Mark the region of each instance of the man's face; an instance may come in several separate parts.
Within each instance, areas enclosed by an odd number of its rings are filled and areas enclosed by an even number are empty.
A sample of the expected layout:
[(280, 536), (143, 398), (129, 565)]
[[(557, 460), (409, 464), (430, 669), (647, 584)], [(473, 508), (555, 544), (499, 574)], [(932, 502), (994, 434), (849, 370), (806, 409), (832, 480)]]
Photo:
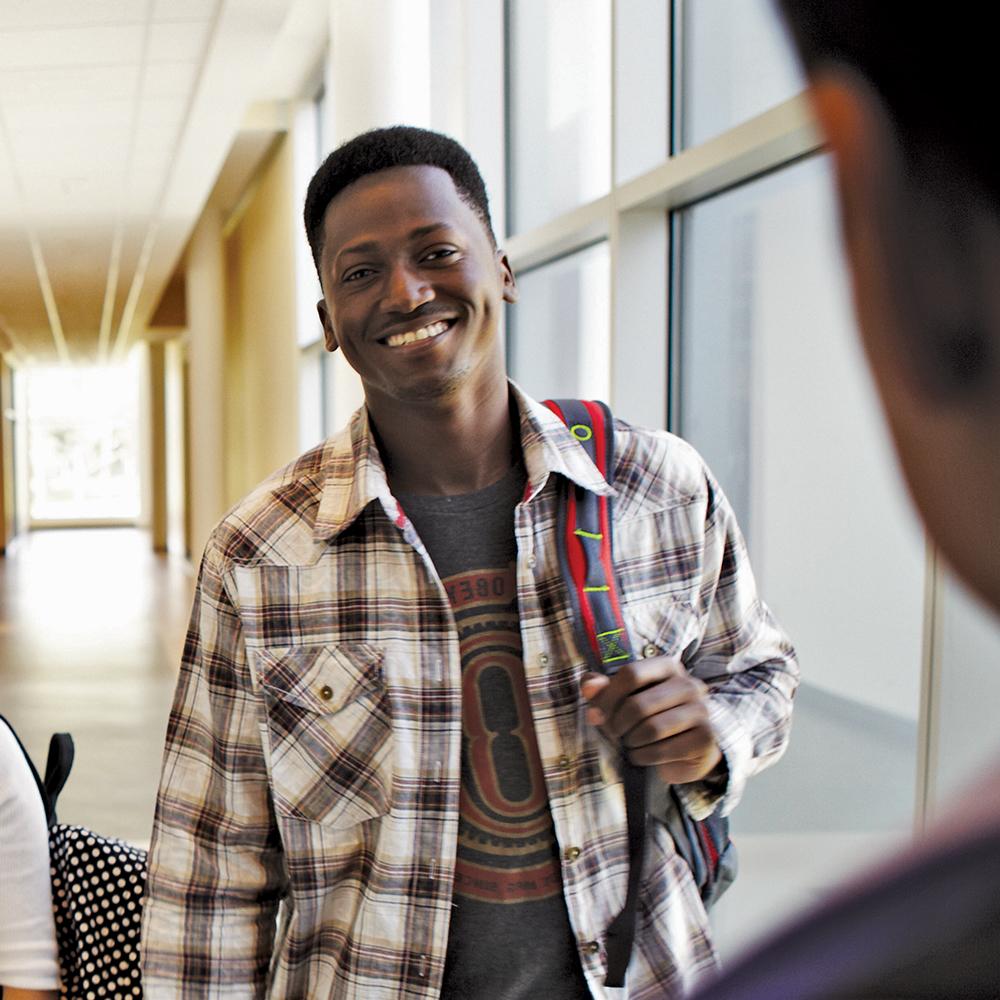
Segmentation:
[(475, 385), (505, 377), (498, 325), (502, 301), (516, 301), (514, 278), (505, 257), (495, 250), (480, 218), (460, 196), (448, 172), (433, 166), (408, 166), (389, 169), (365, 176), (347, 187), (331, 201), (324, 219), (324, 241), (320, 264), (324, 300), (318, 304), (329, 350), (340, 349), (362, 380), (369, 405), (439, 399), (468, 384)]

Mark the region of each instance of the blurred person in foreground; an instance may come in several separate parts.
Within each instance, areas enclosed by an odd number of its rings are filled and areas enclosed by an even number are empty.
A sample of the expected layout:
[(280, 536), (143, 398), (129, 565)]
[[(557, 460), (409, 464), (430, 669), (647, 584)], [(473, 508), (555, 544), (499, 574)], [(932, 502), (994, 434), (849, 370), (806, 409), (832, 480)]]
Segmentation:
[(451, 138), (420, 129), (397, 127), (367, 132), (333, 151), (312, 180), (306, 200), (306, 226), (324, 293), (319, 308), (329, 350), (340, 350), (362, 379), (365, 403), (342, 431), (267, 481), (225, 517), (207, 546), (169, 732), (152, 845), (143, 942), (146, 997), (425, 998), (515, 1000), (681, 996), (715, 961), (707, 918), (690, 871), (662, 823), (648, 822), (635, 943), (625, 989), (605, 990), (608, 927), (623, 905), (629, 861), (619, 745), (649, 773), (653, 797), (672, 783), (695, 818), (733, 807), (749, 777), (778, 758), (786, 745), (797, 670), (790, 645), (759, 598), (733, 512), (695, 450), (672, 435), (616, 421), (614, 485), (615, 558), (627, 626), (643, 658), (608, 678), (590, 674), (575, 644), (557, 540), (558, 496), (567, 479), (596, 494), (611, 490), (568, 427), (507, 379), (499, 324), (504, 303), (516, 301), (515, 277), (493, 234), (483, 179), (468, 153)]
[[(842, 231), (862, 339), (908, 486), (929, 534), (959, 576), (993, 609), (1000, 611), (1000, 150), (992, 133), (995, 84), (995, 39), (965, 6), (927, 9), (876, 0), (778, 0), (807, 72), (808, 94), (834, 161)], [(1000, 998), (1000, 765), (949, 806), (917, 845), (869, 873), (744, 958), (698, 995), (699, 1000), (803, 1000), (807, 998)]]

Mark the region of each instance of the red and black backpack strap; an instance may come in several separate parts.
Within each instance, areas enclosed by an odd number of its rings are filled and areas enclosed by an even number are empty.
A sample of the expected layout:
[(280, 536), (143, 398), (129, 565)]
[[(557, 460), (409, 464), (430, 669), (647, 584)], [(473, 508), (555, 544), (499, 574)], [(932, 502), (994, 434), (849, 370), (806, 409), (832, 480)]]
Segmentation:
[[(592, 669), (611, 677), (621, 665), (633, 659), (630, 639), (623, 619), (616, 589), (612, 553), (612, 523), (610, 499), (567, 481), (559, 512), (560, 562), (572, 604), (579, 648), (586, 652)], [(629, 857), (629, 874), (625, 905), (606, 931), (605, 945), (608, 965), (606, 986), (622, 987), (634, 940), (640, 878), (644, 858), (646, 813), (646, 769), (629, 763), (623, 750), (621, 764), (625, 795)], [(603, 402), (576, 400), (548, 400), (544, 403), (564, 422), (609, 483), (613, 477), (613, 419), (609, 409)]]
[[(624, 621), (616, 588), (613, 559), (613, 523), (610, 499), (566, 481), (559, 511), (559, 556), (573, 611), (578, 647), (587, 654), (592, 669), (610, 676), (633, 658), (632, 645)], [(670, 832), (679, 855), (687, 862), (706, 908), (714, 904), (736, 876), (737, 854), (730, 840), (728, 819), (715, 814), (696, 822), (687, 813), (675, 788), (669, 787), (662, 813), (655, 814)], [(607, 930), (608, 986), (622, 986), (634, 939), (636, 911), (645, 840), (646, 810), (646, 769), (631, 765), (622, 753), (622, 770), (625, 793), (629, 852), (629, 879), (625, 906)], [(544, 403), (561, 418), (609, 483), (613, 480), (613, 417), (603, 402), (575, 400), (548, 400)]]

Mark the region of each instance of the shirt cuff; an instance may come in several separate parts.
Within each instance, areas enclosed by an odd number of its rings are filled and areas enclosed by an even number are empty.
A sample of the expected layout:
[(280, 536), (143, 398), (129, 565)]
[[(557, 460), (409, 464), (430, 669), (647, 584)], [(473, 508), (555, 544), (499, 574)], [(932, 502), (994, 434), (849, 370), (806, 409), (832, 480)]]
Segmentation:
[(730, 814), (741, 799), (746, 782), (752, 757), (752, 742), (729, 705), (722, 701), (710, 697), (708, 701), (709, 719), (724, 761), (709, 777), (699, 781), (674, 786), (688, 814), (696, 821), (704, 819), (716, 812), (723, 816)]

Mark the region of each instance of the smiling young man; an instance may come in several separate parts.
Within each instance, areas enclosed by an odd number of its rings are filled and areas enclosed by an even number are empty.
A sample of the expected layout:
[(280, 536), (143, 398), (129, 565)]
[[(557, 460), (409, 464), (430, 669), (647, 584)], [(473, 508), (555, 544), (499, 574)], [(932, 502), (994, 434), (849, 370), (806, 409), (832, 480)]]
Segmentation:
[(398, 126), (361, 135), (332, 153), (311, 182), (304, 217), (324, 293), (319, 309), (329, 350), (340, 350), (362, 379), (366, 401), (347, 428), (267, 481), (223, 520), (206, 549), (168, 740), (152, 848), (143, 947), (147, 997), (544, 998), (677, 997), (716, 962), (699, 893), (663, 824), (649, 822), (636, 939), (624, 992), (606, 989), (605, 933), (624, 903), (629, 858), (618, 746), (654, 774), (653, 796), (672, 782), (695, 817), (733, 808), (748, 778), (784, 750), (797, 671), (790, 647), (758, 597), (732, 511), (696, 453), (676, 437), (617, 423), (614, 479), (616, 562), (626, 622), (645, 658), (608, 680), (589, 675), (576, 645), (556, 541), (557, 493), (566, 479), (598, 494), (612, 491), (562, 422), (507, 381), (499, 326), (503, 303), (516, 301), (515, 277), (494, 239), (483, 181), (466, 151), (451, 138)]

